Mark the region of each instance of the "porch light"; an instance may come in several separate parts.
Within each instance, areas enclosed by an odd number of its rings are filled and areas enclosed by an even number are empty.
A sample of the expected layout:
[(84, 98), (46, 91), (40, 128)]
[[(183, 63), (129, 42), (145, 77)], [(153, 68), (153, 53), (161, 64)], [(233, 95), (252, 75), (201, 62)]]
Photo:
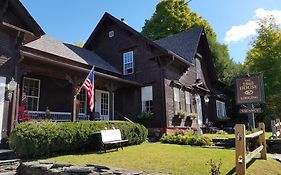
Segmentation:
[(9, 91), (15, 91), (17, 86), (17, 83), (14, 79), (13, 77), (9, 83), (8, 84), (8, 88), (7, 86), (8, 90)]
[(11, 80), (7, 85), (7, 91), (8, 89), (7, 94), (7, 98), (10, 102), (11, 101), (13, 92), (16, 90), (17, 84), (17, 83), (14, 79), (13, 77)]
[(207, 95), (204, 97), (204, 99), (205, 103), (209, 103), (209, 99)]

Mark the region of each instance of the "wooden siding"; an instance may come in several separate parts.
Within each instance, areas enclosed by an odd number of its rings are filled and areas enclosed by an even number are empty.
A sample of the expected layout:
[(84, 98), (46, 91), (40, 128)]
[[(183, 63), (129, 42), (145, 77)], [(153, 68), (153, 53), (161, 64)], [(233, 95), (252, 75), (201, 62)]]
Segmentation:
[[(182, 71), (179, 66), (179, 65), (176, 61), (165, 68), (165, 79), (164, 81), (165, 87), (166, 109), (167, 127), (186, 127), (191, 125), (191, 121), (179, 120), (174, 111), (174, 100), (173, 87), (180, 87), (180, 109), (185, 111), (185, 96), (184, 91), (190, 91), (192, 96), (191, 97), (191, 111), (196, 113), (196, 106), (194, 98), (194, 94), (197, 93), (201, 96), (201, 99), (203, 118), (204, 123), (207, 118), (212, 121), (216, 121), (216, 107), (214, 101), (216, 99), (210, 99), (209, 105), (204, 102), (204, 95), (208, 93), (200, 90), (198, 91), (191, 90), (187, 88), (195, 84), (197, 76), (196, 71), (195, 59), (194, 58), (192, 64), (189, 68)], [(201, 75), (201, 82), (206, 85), (209, 90), (215, 89), (212, 84), (212, 80), (210, 75), (211, 71), (209, 65), (210, 64), (209, 57), (207, 57), (206, 51), (201, 48), (203, 44), (200, 44), (198, 49), (201, 50), (202, 58), (200, 59), (201, 69), (202, 74)], [(179, 86), (178, 84), (173, 85), (173, 82), (179, 82)]]
[[(22, 76), (21, 86), (23, 89), (23, 79), (24, 77), (37, 79), (40, 80), (40, 92), (39, 107), (38, 111), (45, 111), (47, 106), (48, 108), (49, 106), (50, 111), (59, 112), (71, 112), (72, 110), (72, 104), (73, 100), (72, 93), (72, 86), (68, 81), (51, 77), (44, 76), (40, 75), (37, 75), (33, 73), (34, 74), (28, 74), (23, 77)], [(21, 88), (21, 93), (19, 94), (22, 94), (22, 90)]]
[[(123, 53), (129, 51), (134, 51), (134, 73), (132, 74), (121, 76), (125, 79), (138, 82), (144, 86), (153, 86), (153, 109), (154, 117), (146, 126), (155, 128), (157, 127), (162, 128), (166, 127), (165, 106), (164, 102), (165, 100), (164, 95), (163, 78), (162, 71), (158, 62), (156, 61), (162, 53), (148, 43), (142, 38), (133, 34), (129, 31), (122, 28), (117, 24), (109, 20), (106, 20), (101, 28), (94, 38), (94, 43), (92, 43), (92, 49), (109, 63), (117, 68), (121, 72), (123, 72)], [(136, 116), (141, 113), (141, 94), (140, 87), (138, 88), (134, 87), (134, 89), (126, 88), (117, 90), (115, 94), (115, 110), (135, 121), (137, 121)], [(110, 31), (114, 31), (114, 37), (109, 38), (108, 33)]]

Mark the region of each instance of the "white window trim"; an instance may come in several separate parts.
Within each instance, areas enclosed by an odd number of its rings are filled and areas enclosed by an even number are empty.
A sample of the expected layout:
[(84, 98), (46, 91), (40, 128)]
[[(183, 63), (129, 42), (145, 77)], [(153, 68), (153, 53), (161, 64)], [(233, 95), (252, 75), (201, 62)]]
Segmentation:
[[(173, 88), (173, 97), (174, 95), (173, 100), (174, 110), (175, 114), (181, 110), (180, 97), (180, 88), (174, 87)], [(175, 103), (179, 103), (179, 108), (177, 111), (175, 104)], [(176, 99), (176, 89), (178, 92), (178, 99)]]
[[(30, 96), (26, 94), (27, 99), (29, 97), (33, 98), (37, 98), (37, 103), (36, 110), (38, 111), (39, 110), (40, 98), (41, 81), (42, 80), (33, 78), (25, 77), (24, 76), (23, 83), (25, 79), (31, 80), (38, 81), (38, 96)], [(24, 82), (23, 84), (23, 91), (24, 89)]]
[[(189, 106), (189, 108), (190, 112), (189, 110), (190, 114), (192, 112), (191, 105), (191, 93), (189, 91), (185, 91), (185, 108), (186, 108), (185, 111), (188, 112), (186, 106), (187, 107), (188, 104)], [(189, 99), (188, 97), (189, 95)]]
[[(141, 90), (141, 96), (142, 108), (142, 112), (145, 112), (146, 111), (145, 107), (146, 105), (144, 104), (148, 101), (152, 101), (152, 109), (153, 107), (153, 86), (144, 86), (146, 87), (142, 87)], [(144, 97), (143, 93), (145, 92), (145, 88), (152, 88), (148, 90), (151, 91), (151, 94), (148, 95), (152, 97), (145, 99), (143, 99)]]
[(196, 71), (196, 79), (202, 79), (202, 71), (201, 62), (201, 58), (196, 57), (195, 61)]
[[(79, 108), (79, 113), (77, 113), (81, 115), (84, 114), (86, 115), (87, 113), (88, 107), (87, 109), (88, 105), (87, 106), (88, 102), (88, 96), (87, 91), (84, 90), (83, 92), (85, 93), (84, 96), (85, 94), (85, 98), (84, 111), (85, 109), (84, 113), (81, 113)], [(81, 93), (81, 92), (80, 91), (80, 93)], [(80, 95), (80, 94), (79, 93), (79, 95)], [(81, 101), (81, 100), (80, 99), (80, 101)]]
[[(217, 116), (220, 120), (221, 119), (227, 118), (226, 111), (226, 109), (225, 102), (224, 102), (217, 100), (216, 101), (216, 106)], [(219, 110), (221, 110), (222, 114), (222, 117), (219, 113)], [(221, 109), (218, 108), (223, 107)]]
[[(129, 75), (134, 73), (134, 52), (133, 51), (129, 51), (124, 53), (123, 54), (123, 75)], [(127, 73), (125, 69), (125, 64), (129, 64), (129, 63), (125, 63), (125, 54), (129, 54), (130, 52), (132, 55), (132, 62), (129, 62), (132, 63), (132, 72), (131, 73)]]
[(100, 116), (110, 116), (110, 95), (108, 91), (100, 90), (95, 90), (101, 93), (107, 94), (108, 96), (108, 115), (103, 115), (101, 114), (102, 112), (102, 105), (100, 104)]

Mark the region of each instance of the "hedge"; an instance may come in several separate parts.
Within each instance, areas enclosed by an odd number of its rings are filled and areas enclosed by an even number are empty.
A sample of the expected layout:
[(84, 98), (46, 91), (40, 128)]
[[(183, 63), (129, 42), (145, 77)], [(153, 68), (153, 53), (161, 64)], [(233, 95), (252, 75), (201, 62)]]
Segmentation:
[(188, 145), (204, 146), (208, 145), (212, 145), (212, 141), (209, 137), (205, 136), (199, 136), (194, 134), (186, 133), (180, 133), (182, 134), (175, 133), (177, 134), (172, 134), (164, 135), (161, 137), (160, 142), (165, 143), (173, 144)]
[(92, 121), (70, 122), (50, 122), (45, 121), (41, 122), (24, 122), (18, 125), (11, 133), (9, 139), (9, 145), (11, 149), (15, 150), (18, 155), (22, 157), (36, 157), (47, 154), (57, 152), (64, 152), (82, 150), (96, 150), (100, 148), (100, 141), (96, 134), (92, 134), (103, 129), (108, 128), (108, 129), (113, 128), (120, 129), (122, 134), (123, 139), (128, 139), (127, 145), (132, 145), (139, 144), (145, 141), (147, 137), (148, 133), (147, 129), (143, 126), (138, 124), (122, 121)]

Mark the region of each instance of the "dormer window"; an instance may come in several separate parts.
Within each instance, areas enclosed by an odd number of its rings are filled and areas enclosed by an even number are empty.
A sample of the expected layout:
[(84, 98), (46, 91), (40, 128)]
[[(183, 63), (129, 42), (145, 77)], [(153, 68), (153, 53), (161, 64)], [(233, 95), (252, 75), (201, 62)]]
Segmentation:
[(131, 51), (123, 53), (123, 74), (126, 75), (134, 73), (134, 62), (133, 51)]
[(114, 37), (114, 31), (112, 30), (113, 31), (109, 31), (108, 36), (110, 38)]

